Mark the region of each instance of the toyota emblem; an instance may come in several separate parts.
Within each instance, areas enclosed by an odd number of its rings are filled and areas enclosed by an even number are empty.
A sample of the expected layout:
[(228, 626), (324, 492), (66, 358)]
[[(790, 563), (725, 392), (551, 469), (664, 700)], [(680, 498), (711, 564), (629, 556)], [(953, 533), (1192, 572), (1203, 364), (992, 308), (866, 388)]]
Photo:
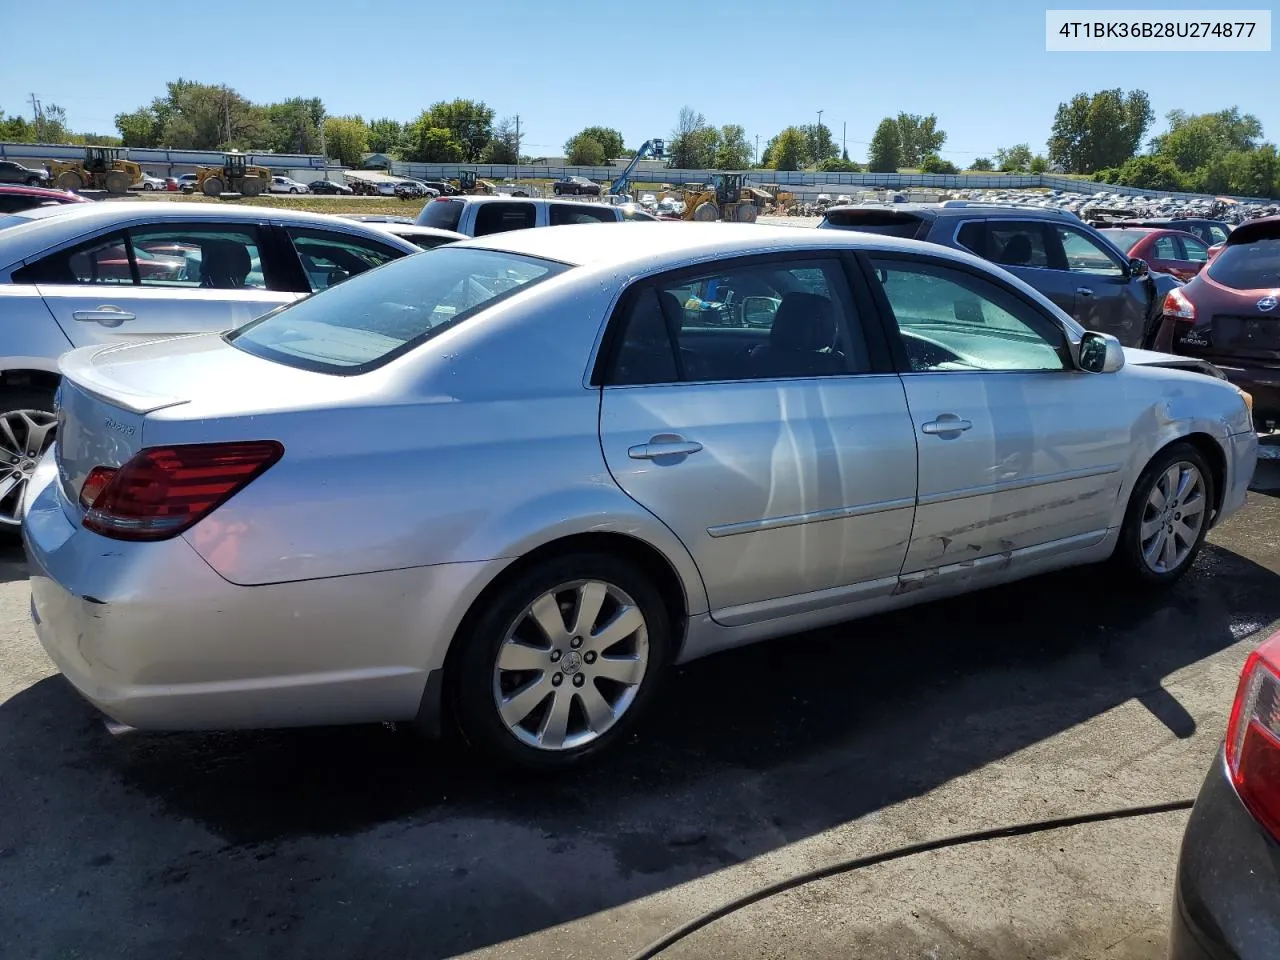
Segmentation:
[(1270, 311), (1275, 309), (1280, 301), (1275, 295), (1268, 295), (1258, 300), (1256, 304), (1257, 309), (1264, 312)]

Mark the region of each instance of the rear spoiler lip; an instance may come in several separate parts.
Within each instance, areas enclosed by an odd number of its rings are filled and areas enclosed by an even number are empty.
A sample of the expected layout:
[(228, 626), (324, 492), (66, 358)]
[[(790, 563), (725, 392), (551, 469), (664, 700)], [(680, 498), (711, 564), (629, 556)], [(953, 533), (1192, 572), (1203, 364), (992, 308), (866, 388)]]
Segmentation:
[(102, 401), (113, 404), (137, 415), (145, 415), (165, 408), (186, 404), (189, 400), (141, 390), (122, 383), (104, 374), (94, 361), (107, 354), (131, 347), (128, 343), (100, 347), (87, 347), (73, 350), (61, 356), (58, 362), (59, 370), (63, 377)]

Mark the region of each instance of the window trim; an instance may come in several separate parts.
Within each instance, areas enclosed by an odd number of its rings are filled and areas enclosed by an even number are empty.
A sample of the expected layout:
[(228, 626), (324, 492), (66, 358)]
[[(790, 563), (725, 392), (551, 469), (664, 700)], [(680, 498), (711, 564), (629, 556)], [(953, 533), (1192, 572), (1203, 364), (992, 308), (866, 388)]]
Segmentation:
[[(621, 291), (608, 315), (596, 345), (586, 386), (597, 389), (627, 389), (715, 384), (777, 382), (781, 380), (829, 381), (843, 377), (861, 377), (896, 373), (887, 342), (882, 340), (881, 320), (875, 305), (855, 281), (854, 267), (847, 248), (828, 247), (758, 253), (711, 259), (637, 278)], [(758, 264), (779, 263), (821, 261), (830, 263), (835, 273), (836, 288), (832, 292), (842, 311), (838, 323), (845, 337), (851, 341), (855, 331), (850, 328), (849, 318), (856, 317), (860, 321), (863, 343), (870, 365), (870, 370), (857, 372), (850, 370), (841, 373), (816, 377), (748, 378), (717, 380), (683, 380), (683, 362), (668, 325), (668, 338), (681, 379), (668, 384), (614, 384), (609, 381), (622, 345), (631, 306), (641, 290), (658, 288), (718, 272), (745, 269)]]
[[(1078, 372), (1072, 341), (1067, 328), (1041, 305), (999, 278), (964, 262), (934, 255), (885, 250), (859, 250), (856, 254), (863, 278), (889, 340), (889, 348), (894, 360), (894, 372), (901, 376), (930, 375), (941, 373), (952, 375), (1007, 375), (1047, 374), (1052, 375)], [(1056, 332), (1060, 340), (1056, 350), (1065, 365), (1062, 370), (986, 370), (916, 371), (912, 369), (896, 316), (881, 283), (876, 276), (872, 259), (901, 261), (955, 271), (989, 284), (1024, 306)]]

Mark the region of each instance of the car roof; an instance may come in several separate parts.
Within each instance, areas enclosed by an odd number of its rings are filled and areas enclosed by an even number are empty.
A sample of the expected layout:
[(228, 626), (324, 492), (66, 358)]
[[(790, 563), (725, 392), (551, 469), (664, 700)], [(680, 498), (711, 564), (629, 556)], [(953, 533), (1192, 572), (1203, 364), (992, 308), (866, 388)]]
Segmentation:
[(44, 198), (72, 204), (79, 203), (91, 203), (88, 199), (64, 190), (50, 188), (13, 185), (0, 185), (0, 195), (17, 195)]
[[(31, 221), (26, 224), (17, 224), (0, 231), (0, 270), (45, 250), (99, 229), (143, 223), (218, 221), (236, 223), (261, 223), (267, 221), (285, 221), (294, 226), (342, 227), (357, 233), (363, 231), (381, 237), (385, 232), (369, 230), (365, 225), (324, 214), (257, 206), (244, 206), (222, 203), (202, 203), (126, 201), (102, 201), (91, 203), (38, 207), (11, 215)], [(404, 246), (405, 252), (417, 252), (408, 241), (391, 238)]]
[(510, 231), (471, 240), (461, 246), (490, 249), (552, 260), (575, 266), (607, 266), (640, 272), (674, 268), (704, 259), (761, 253), (829, 249), (833, 247), (867, 248), (916, 252), (990, 266), (978, 258), (945, 246), (854, 231), (831, 231), (751, 224), (705, 223), (685, 221), (679, 227), (667, 222), (645, 222), (580, 224)]
[(1248, 221), (1236, 227), (1228, 235), (1225, 245), (1232, 246), (1253, 242), (1263, 239), (1274, 239), (1280, 237), (1280, 214)]

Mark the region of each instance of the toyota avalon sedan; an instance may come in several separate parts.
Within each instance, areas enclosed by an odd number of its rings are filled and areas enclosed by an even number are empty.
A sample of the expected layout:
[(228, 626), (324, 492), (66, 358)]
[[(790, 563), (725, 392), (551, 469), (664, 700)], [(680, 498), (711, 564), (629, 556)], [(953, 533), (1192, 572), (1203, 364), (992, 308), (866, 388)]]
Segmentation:
[(567, 767), (622, 743), (642, 717), (668, 667), (721, 649), (1009, 581), (1065, 566), (1107, 561), (1132, 582), (1167, 586), (1188, 571), (1210, 527), (1241, 507), (1258, 450), (1244, 395), (1223, 380), (1176, 368), (1081, 327), (1022, 281), (966, 252), (875, 234), (720, 224), (635, 224), (624, 230), (601, 224), (506, 232), (396, 260), (225, 333), (80, 348), (62, 358), (57, 440), (36, 468), (23, 504), (34, 622), (46, 650), (78, 691), (116, 721), (139, 728), (186, 729), (409, 721), (430, 732), (454, 731), (501, 761), (529, 767)]

